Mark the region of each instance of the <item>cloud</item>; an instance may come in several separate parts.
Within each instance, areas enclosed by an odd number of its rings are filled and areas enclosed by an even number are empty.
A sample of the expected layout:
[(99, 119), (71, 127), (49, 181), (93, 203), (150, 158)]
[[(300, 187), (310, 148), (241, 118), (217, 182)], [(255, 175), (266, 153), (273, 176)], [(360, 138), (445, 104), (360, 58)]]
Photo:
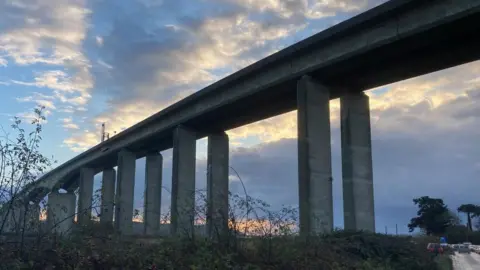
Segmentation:
[(63, 145), (69, 147), (69, 149), (73, 151), (74, 152), (82, 152), (88, 149), (93, 145), (95, 145), (99, 143), (99, 132), (84, 131), (82, 132), (83, 136), (81, 138), (77, 137), (71, 137), (63, 141)]
[[(471, 63), (403, 81), (373, 89), (366, 92), (369, 96), (373, 128), (379, 132), (389, 133), (398, 132), (411, 132), (417, 134), (421, 132), (427, 132), (434, 133), (440, 130), (449, 130), (454, 131), (462, 128), (464, 124), (469, 124), (470, 119), (457, 119), (458, 114), (451, 110), (462, 110), (461, 106), (455, 104), (464, 99), (472, 101), (474, 95), (471, 91), (480, 87), (477, 75), (480, 70), (480, 60)], [(296, 121), (296, 110), (288, 113), (233, 129), (227, 133), (234, 142), (241, 142), (249, 138), (257, 137), (264, 142), (276, 141), (285, 138), (296, 138), (297, 134)], [(339, 127), (340, 108), (339, 99), (330, 101), (331, 127)], [(428, 129), (422, 128), (418, 125), (429, 125)], [(416, 121), (417, 117), (422, 117), (422, 122)], [(448, 103), (447, 107), (443, 106)]]
[[(253, 12), (270, 13), (276, 17), (277, 21), (281, 20), (294, 21), (310, 19), (318, 19), (335, 16), (340, 12), (353, 12), (367, 9), (369, 6), (369, 1), (365, 0), (358, 1), (350, 0), (329, 1), (325, 0), (320, 1), (306, 0), (293, 1), (287, 0), (226, 0)], [(371, 3), (375, 1), (370, 1)]]
[(89, 71), (90, 65), (88, 60), (82, 50), (82, 46), (88, 29), (87, 20), (90, 11), (85, 8), (84, 0), (59, 0), (45, 1), (35, 0), (29, 1), (17, 0), (0, 3), (0, 55), (4, 66), (10, 62), (20, 66), (35, 65), (62, 67), (62, 70), (55, 69), (35, 73), (35, 82), (28, 82), (11, 79), (11, 83), (52, 89), (56, 98), (63, 103), (70, 103), (76, 105), (86, 104), (90, 97), (89, 89), (93, 87), (93, 80)]
[[(36, 114), (33, 112), (22, 112), (15, 115), (22, 120), (27, 122), (31, 122), (34, 120), (39, 120), (41, 124), (47, 124), (48, 122), (48, 120), (44, 120), (38, 119), (38, 118)], [(49, 115), (50, 113), (51, 112), (47, 110), (43, 112), (43, 115)]]
[(35, 102), (38, 106), (42, 106), (49, 111), (57, 109), (56, 108), (53, 101), (53, 97), (36, 92), (33, 92), (31, 96), (20, 98), (15, 99), (20, 102)]
[(70, 78), (65, 72), (58, 70), (52, 70), (50, 71), (38, 73), (36, 78), (34, 82), (27, 82), (12, 80), (11, 82), (18, 85), (33, 86), (40, 88), (48, 88), (53, 90), (54, 97), (61, 102), (79, 106), (87, 104), (87, 103), (91, 96), (86, 90), (93, 86), (91, 82), (80, 79)]
[(103, 47), (103, 38), (100, 36), (96, 36), (95, 38), (97, 45), (101, 47), (102, 45)]
[[(93, 95), (109, 96), (106, 109), (91, 120), (91, 124), (95, 126), (102, 122), (107, 122), (107, 132), (119, 131), (136, 123), (209, 84), (217, 80), (223, 75), (237, 70), (277, 50), (276, 42), (305, 27), (305, 22), (297, 24), (271, 25), (251, 19), (243, 9), (229, 9), (202, 17), (184, 16), (180, 8), (177, 13), (169, 14), (176, 19), (162, 24), (152, 25), (149, 17), (158, 14), (138, 7), (130, 14), (122, 5), (109, 6), (109, 10), (118, 9), (119, 16), (112, 21), (110, 33), (101, 36), (102, 45), (98, 50), (101, 58), (94, 72), (96, 86)], [(80, 137), (85, 135), (79, 132), (72, 135), (73, 141), (81, 141)], [(160, 13), (165, 11), (164, 6), (154, 5)]]
[[(175, 19), (152, 25), (152, 16), (169, 5), (181, 6), (186, 3), (179, 1), (175, 3), (167, 1), (162, 4), (146, 4), (131, 11), (120, 5), (109, 6), (109, 11), (116, 9), (119, 15), (113, 20), (108, 34), (102, 35), (102, 45), (99, 52), (98, 70), (94, 73), (96, 80), (96, 88), (93, 95), (109, 96), (105, 110), (91, 119), (90, 125), (96, 126), (102, 122), (107, 123), (107, 132), (118, 132), (140, 121), (227, 74), (235, 71), (281, 48), (280, 41), (310, 25), (312, 21), (308, 19), (309, 12), (326, 14), (351, 13), (359, 12), (384, 1), (298, 1), (294, 2), (281, 0), (259, 1), (242, 1), (230, 0), (222, 3), (212, 0), (205, 3), (215, 3), (223, 8), (218, 12), (195, 11), (197, 16), (185, 15), (180, 7), (178, 13), (169, 14), (169, 18)], [(386, 94), (382, 89), (370, 91), (373, 123), (384, 129), (398, 128), (399, 121), (388, 122), (379, 120), (391, 111), (399, 110), (404, 114), (409, 110), (421, 105), (427, 99), (433, 110), (445, 101), (463, 94), (460, 90), (452, 90), (451, 79), (441, 79), (449, 73), (443, 72), (436, 74), (387, 86), (388, 90)], [(237, 144), (253, 138), (257, 141), (271, 141), (296, 137), (296, 113), (292, 112), (229, 131), (232, 141)], [(338, 122), (339, 112), (339, 101), (331, 101), (331, 112), (332, 124)], [(461, 69), (467, 74), (460, 77), (473, 79), (474, 71), (465, 66)], [(81, 141), (82, 132), (72, 134), (76, 141)], [(390, 125), (395, 122), (396, 128)], [(272, 23), (273, 18), (278, 23)]]
[(80, 127), (76, 124), (72, 123), (72, 121), (73, 121), (71, 117), (67, 118), (60, 119), (60, 121), (64, 123), (63, 124), (62, 126), (67, 129), (79, 129)]
[(85, 20), (89, 12), (84, 6), (83, 1), (72, 1), (64, 0), (42, 1), (38, 0), (28, 1), (17, 0), (4, 2), (0, 4), (2, 12), (2, 33), (0, 36), (0, 48), (6, 55), (18, 64), (26, 65), (37, 63), (56, 64), (56, 65), (75, 62), (80, 62), (87, 61), (81, 53), (79, 53), (81, 43), (84, 39), (87, 26)]

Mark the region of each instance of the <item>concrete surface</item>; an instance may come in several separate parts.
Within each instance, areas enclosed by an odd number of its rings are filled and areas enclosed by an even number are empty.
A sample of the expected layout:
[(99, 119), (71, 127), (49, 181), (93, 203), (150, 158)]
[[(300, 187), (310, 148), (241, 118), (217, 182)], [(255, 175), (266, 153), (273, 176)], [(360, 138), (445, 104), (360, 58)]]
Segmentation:
[(457, 254), (451, 256), (453, 262), (454, 270), (479, 270), (480, 268), (480, 255), (472, 252), (473, 253), (467, 254), (461, 253), (463, 254), (455, 253)]
[(163, 158), (160, 153), (152, 153), (146, 156), (145, 181), (144, 204), (144, 231), (146, 235), (153, 235), (158, 234), (161, 208), (162, 175)]
[(195, 183), (196, 161), (196, 135), (193, 131), (181, 126), (175, 128), (174, 136), (174, 140), (172, 160), (172, 177), (171, 200), (171, 234), (186, 234), (191, 235), (194, 229), (195, 209)]
[(53, 192), (48, 195), (47, 210), (47, 227), (56, 233), (66, 235), (70, 233), (73, 228), (74, 224), (74, 220), (76, 208), (76, 195), (73, 193), (59, 193)]
[(92, 214), (93, 190), (94, 181), (94, 177), (95, 173), (93, 169), (89, 168), (82, 168), (80, 171), (79, 185), (78, 208), (78, 222), (81, 224), (86, 224), (90, 222)]
[[(33, 232), (39, 230), (39, 224), (40, 206), (37, 204), (30, 204), (26, 207), (22, 205), (13, 206), (9, 213), (9, 214), (5, 221), (4, 227), (3, 228), (2, 233), (12, 233), (19, 232), (25, 223), (25, 230), (28, 232)], [(4, 215), (0, 216), (0, 221), (4, 221)], [(24, 213), (26, 209), (27, 213)]]
[(101, 211), (100, 222), (106, 224), (113, 224), (114, 206), (115, 191), (116, 171), (112, 168), (104, 170), (102, 176), (101, 199)]
[(172, 134), (176, 126), (183, 124), (197, 130), (197, 138), (205, 137), (210, 131), (226, 130), (296, 109), (296, 82), (301, 76), (308, 74), (335, 90), (329, 98), (336, 98), (347, 92), (356, 92), (480, 59), (480, 34), (480, 0), (439, 0), (435, 1), (393, 0), (336, 25), (268, 57), (199, 91), (79, 155), (46, 174), (36, 183), (28, 186), (21, 194), (41, 198), (53, 189), (69, 185), (83, 167), (92, 167), (98, 172), (115, 165), (118, 152), (126, 148), (137, 153), (137, 157), (145, 156), (147, 150), (163, 150), (172, 147)]
[(375, 232), (374, 192), (373, 185), (372, 152), (371, 135), (370, 116), (369, 97), (363, 93), (357, 93), (353, 94), (349, 94), (340, 98), (341, 114), (341, 135), (343, 191), (344, 218), (345, 230), (363, 230)]
[(330, 90), (317, 82), (309, 76), (304, 76), (298, 83), (298, 108), (297, 113), (298, 125), (298, 172), (299, 194), (300, 233), (304, 235), (311, 233), (315, 234), (329, 232), (333, 230), (333, 205), (332, 182), (331, 149), (330, 112), (329, 108)]
[(115, 196), (115, 228), (123, 234), (127, 235), (132, 233), (132, 225), (134, 198), (135, 176), (136, 158), (134, 153), (123, 149), (118, 156), (117, 181), (117, 187)]
[(208, 136), (207, 177), (207, 233), (211, 236), (216, 236), (228, 232), (228, 225), (229, 203), (228, 199), (229, 193), (229, 140), (228, 135), (224, 132), (213, 134)]

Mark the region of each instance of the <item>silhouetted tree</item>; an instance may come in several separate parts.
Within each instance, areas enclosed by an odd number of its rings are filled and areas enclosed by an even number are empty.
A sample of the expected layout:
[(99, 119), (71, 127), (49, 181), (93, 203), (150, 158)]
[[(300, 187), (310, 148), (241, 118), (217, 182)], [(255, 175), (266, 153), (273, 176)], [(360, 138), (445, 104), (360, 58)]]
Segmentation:
[(467, 227), (471, 232), (472, 230), (472, 218), (479, 217), (480, 217), (480, 207), (479, 205), (469, 204), (463, 204), (457, 209), (459, 213), (460, 212), (465, 213), (467, 216)]
[(455, 223), (455, 220), (450, 213), (449, 209), (447, 207), (444, 203), (442, 199), (432, 198), (428, 196), (424, 196), (422, 197), (413, 199), (414, 204), (418, 206), (417, 217), (412, 218), (408, 226), (410, 232), (414, 232), (415, 228), (419, 228), (423, 232), (428, 235), (440, 235), (445, 233), (448, 227)]
[(461, 224), (461, 220), (458, 214), (455, 212), (451, 210), (449, 210), (449, 214), (451, 218), (451, 222), (452, 226), (460, 226)]

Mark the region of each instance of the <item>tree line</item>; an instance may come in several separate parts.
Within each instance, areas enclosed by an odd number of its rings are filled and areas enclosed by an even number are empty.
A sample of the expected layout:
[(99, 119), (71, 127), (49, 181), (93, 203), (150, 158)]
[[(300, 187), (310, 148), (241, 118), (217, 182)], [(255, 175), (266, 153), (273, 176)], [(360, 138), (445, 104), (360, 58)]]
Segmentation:
[[(480, 205), (473, 204), (469, 203), (460, 205), (455, 211), (450, 210), (441, 198), (434, 198), (427, 196), (423, 196), (418, 198), (413, 199), (413, 203), (418, 207), (417, 216), (412, 218), (408, 224), (409, 232), (413, 232), (415, 229), (419, 229), (421, 233), (431, 236), (442, 236), (463, 233), (467, 239), (470, 232), (470, 235), (479, 235), (473, 238), (480, 240)], [(459, 214), (465, 215), (466, 219), (466, 225), (462, 225)]]

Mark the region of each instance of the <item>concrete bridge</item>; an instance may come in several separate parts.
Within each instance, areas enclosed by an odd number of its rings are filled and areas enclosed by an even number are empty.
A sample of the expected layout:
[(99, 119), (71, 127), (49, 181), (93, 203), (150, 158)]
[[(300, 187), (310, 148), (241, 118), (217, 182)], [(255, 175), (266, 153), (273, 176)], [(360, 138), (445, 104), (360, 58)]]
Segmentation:
[[(341, 105), (341, 128), (345, 229), (375, 230), (369, 99), (362, 91), (480, 59), (480, 0), (392, 0), (291, 46), (235, 73), (178, 102), (59, 166), (22, 190), (20, 200), (36, 201), (48, 194), (49, 218), (63, 206), (67, 214), (75, 214), (75, 195), (71, 192), (79, 187), (79, 209), (87, 208), (92, 204), (93, 178), (96, 173), (103, 172), (101, 222), (112, 223), (122, 233), (131, 235), (136, 158), (146, 157), (145, 234), (155, 233), (159, 229), (160, 195), (162, 158), (158, 152), (173, 147), (172, 203), (171, 234), (193, 232), (195, 176), (195, 144), (198, 139), (208, 137), (208, 198), (210, 218), (207, 223), (207, 231), (211, 234), (214, 228), (226, 229), (228, 198), (229, 140), (224, 131), (296, 109), (298, 117), (298, 174), (300, 217), (300, 231), (304, 234), (331, 231), (333, 226), (332, 183), (329, 108), (329, 100), (340, 97)], [(78, 223), (86, 223), (90, 218), (90, 211), (78, 215)], [(57, 192), (60, 187), (70, 192), (64, 195)]]

